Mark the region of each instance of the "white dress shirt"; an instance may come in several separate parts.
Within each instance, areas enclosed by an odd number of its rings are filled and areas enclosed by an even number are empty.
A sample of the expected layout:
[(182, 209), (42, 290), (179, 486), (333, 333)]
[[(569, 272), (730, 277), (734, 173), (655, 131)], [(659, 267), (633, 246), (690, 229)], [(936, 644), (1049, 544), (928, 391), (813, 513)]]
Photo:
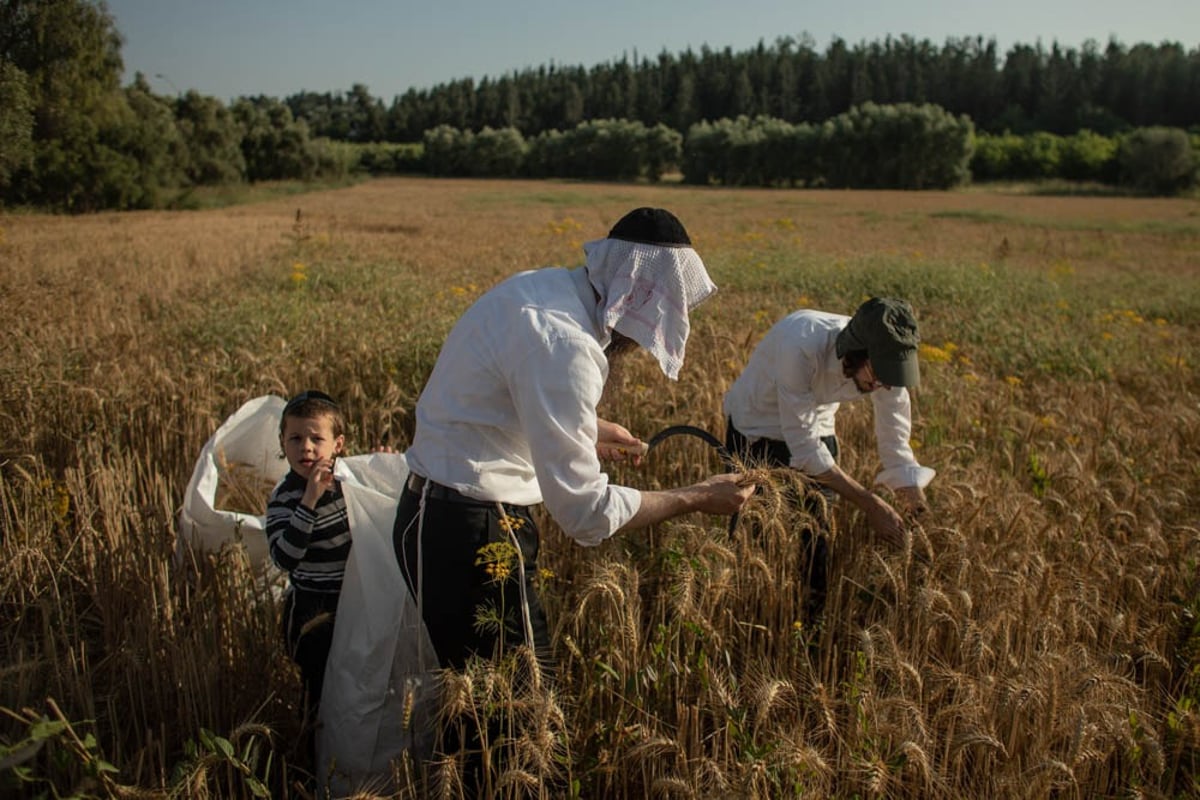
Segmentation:
[(550, 514), (568, 535), (583, 545), (597, 545), (632, 518), (642, 503), (639, 490), (610, 484), (596, 453), (598, 405), (608, 373), (595, 295), (584, 269), (551, 268), (518, 273), (484, 294), (460, 319), (447, 338), (416, 408), (416, 433), (406, 456), (412, 471), (476, 499), (526, 505), (544, 502)]
[(753, 352), (745, 369), (725, 395), (724, 410), (736, 428), (751, 441), (763, 438), (785, 441), (791, 453), (791, 466), (811, 476), (829, 471), (836, 463), (820, 437), (835, 435), (835, 416), (840, 404), (870, 396), (874, 406), (874, 427), (882, 469), (875, 482), (892, 489), (929, 484), (936, 472), (917, 463), (911, 445), (911, 405), (908, 391), (903, 387), (880, 388), (868, 394), (860, 392), (852, 379), (845, 377), (835, 347), (836, 337), (851, 317), (811, 310), (797, 310), (774, 325)]

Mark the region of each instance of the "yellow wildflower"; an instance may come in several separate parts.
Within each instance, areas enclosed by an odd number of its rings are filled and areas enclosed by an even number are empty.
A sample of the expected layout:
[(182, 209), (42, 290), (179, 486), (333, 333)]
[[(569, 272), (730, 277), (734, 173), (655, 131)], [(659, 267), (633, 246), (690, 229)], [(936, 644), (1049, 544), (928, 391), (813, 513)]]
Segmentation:
[(503, 582), (511, 575), (517, 555), (517, 549), (509, 542), (492, 542), (481, 547), (477, 552), (478, 557), (474, 563), (478, 566), (482, 566), (493, 582)]
[(930, 363), (948, 363), (951, 359), (951, 352), (944, 348), (940, 348), (933, 345), (923, 343), (919, 345), (919, 358), (923, 361)]
[(504, 516), (499, 521), (500, 527), (510, 533), (521, 529), (526, 523), (525, 518)]

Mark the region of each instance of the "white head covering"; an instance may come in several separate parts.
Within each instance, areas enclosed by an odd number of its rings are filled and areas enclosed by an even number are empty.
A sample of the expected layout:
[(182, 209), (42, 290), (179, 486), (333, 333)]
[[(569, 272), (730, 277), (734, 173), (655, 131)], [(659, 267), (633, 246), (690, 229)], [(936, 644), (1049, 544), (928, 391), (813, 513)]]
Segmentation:
[(585, 243), (586, 270), (590, 283), (599, 295), (598, 320), (605, 337), (601, 344), (607, 346), (614, 330), (632, 339), (652, 354), (667, 377), (676, 381), (684, 360), (686, 341), (690, 330), (689, 312), (717, 290), (710, 278), (698, 253), (691, 246), (681, 245), (666, 246), (633, 242), (622, 239), (606, 238)]

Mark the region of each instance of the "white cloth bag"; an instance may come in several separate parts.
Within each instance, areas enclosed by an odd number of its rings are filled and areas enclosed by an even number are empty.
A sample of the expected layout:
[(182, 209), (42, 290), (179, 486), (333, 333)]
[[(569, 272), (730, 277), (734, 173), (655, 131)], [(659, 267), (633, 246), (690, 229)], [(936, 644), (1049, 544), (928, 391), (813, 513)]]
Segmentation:
[(403, 454), (377, 453), (338, 459), (333, 470), (345, 497), (353, 543), (341, 592), (322, 692), (316, 743), (319, 775), (336, 797), (362, 791), (388, 791), (392, 778), (391, 762), (408, 750), (417, 765), (432, 754), (437, 706), (436, 655), (414, 600), (403, 578), (393, 549), (393, 529), (398, 501), (409, 472)]
[(202, 450), (187, 489), (180, 515), (178, 531), (179, 544), (206, 551), (216, 551), (229, 541), (241, 541), (254, 567), (269, 566), (265, 516), (219, 509), (215, 506), (220, 475), (218, 457), (254, 471), (267, 482), (278, 483), (288, 471), (288, 463), (280, 457), (279, 424), (286, 400), (274, 395), (266, 395), (247, 401), (217, 429)]
[[(432, 754), (437, 696), (435, 652), (397, 563), (392, 544), (392, 530), (399, 498), (409, 470), (402, 454), (380, 453), (337, 459), (334, 476), (342, 483), (353, 543), (342, 588), (320, 706), (317, 745), (319, 772), (338, 796), (373, 787), (385, 788), (391, 778), (390, 762), (408, 750), (418, 762)], [(279, 424), (286, 400), (269, 394), (247, 401), (217, 429), (200, 453), (181, 508), (178, 534), (180, 553), (185, 545), (212, 552), (232, 541), (242, 542), (252, 563), (278, 582), (284, 575), (270, 562), (263, 516), (216, 508), (221, 458), (268, 482), (278, 483), (288, 471), (287, 461), (279, 457)]]

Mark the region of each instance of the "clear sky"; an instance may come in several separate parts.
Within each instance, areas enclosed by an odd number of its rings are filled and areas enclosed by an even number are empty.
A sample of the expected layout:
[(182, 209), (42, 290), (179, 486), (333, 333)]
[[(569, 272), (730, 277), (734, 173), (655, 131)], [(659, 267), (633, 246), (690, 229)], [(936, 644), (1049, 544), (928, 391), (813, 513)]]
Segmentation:
[(1088, 38), (1104, 45), (1112, 36), (1124, 44), (1178, 42), (1190, 51), (1200, 47), (1200, 0), (613, 0), (585, 3), (574, 0), (325, 0), (107, 0), (123, 42), (126, 83), (140, 70), (160, 94), (192, 89), (227, 101), (242, 95), (288, 96), (300, 91), (345, 91), (358, 82), (386, 102), (410, 88), (426, 88), (455, 79), (491, 77), (548, 64), (589, 66), (620, 59), (623, 54), (654, 57), (665, 50), (673, 54), (703, 46), (739, 51), (786, 36), (810, 35), (821, 52), (836, 35), (851, 44), (907, 34), (941, 45), (947, 38), (980, 35), (995, 39), (1002, 54), (1014, 44), (1058, 43), (1078, 50)]

